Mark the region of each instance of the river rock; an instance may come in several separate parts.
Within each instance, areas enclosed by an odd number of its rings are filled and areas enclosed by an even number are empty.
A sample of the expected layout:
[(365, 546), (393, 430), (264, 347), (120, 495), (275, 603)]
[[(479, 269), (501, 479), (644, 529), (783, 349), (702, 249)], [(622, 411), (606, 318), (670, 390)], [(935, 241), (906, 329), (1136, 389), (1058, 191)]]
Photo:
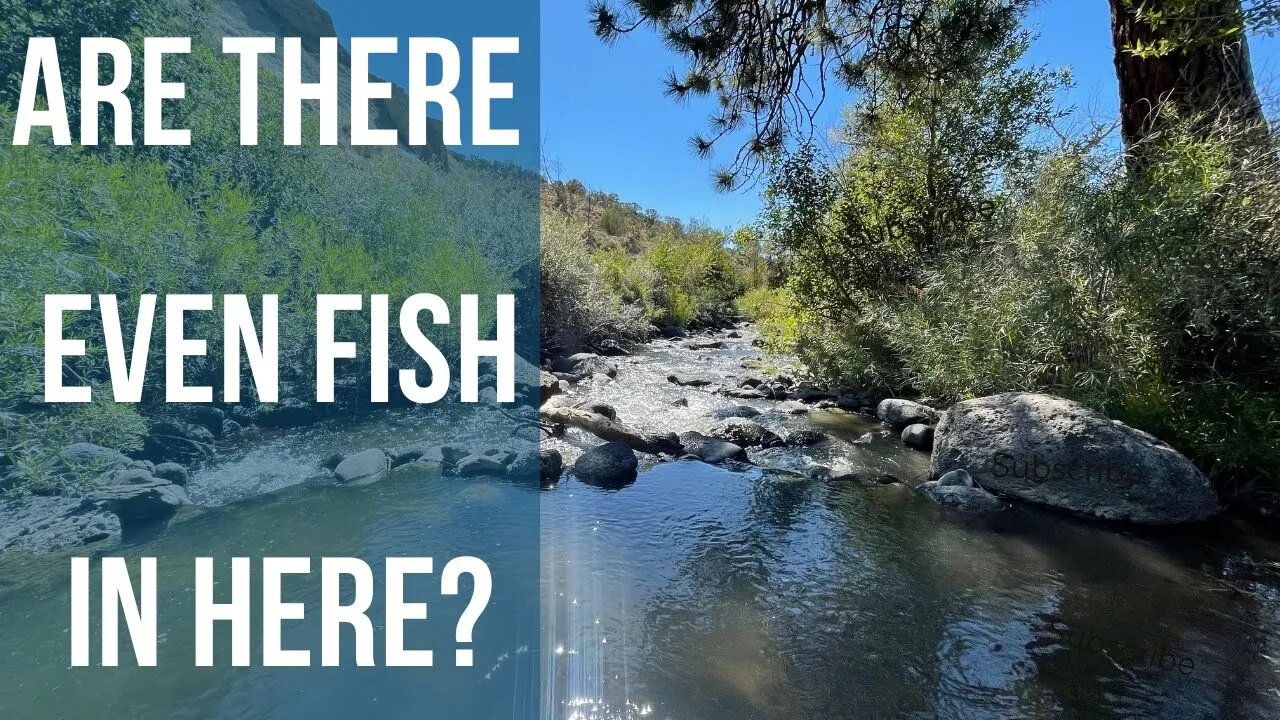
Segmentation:
[(667, 376), (668, 381), (677, 385), (685, 386), (700, 387), (710, 385), (713, 381), (708, 378), (691, 376), (679, 373), (672, 373)]
[(472, 454), (458, 461), (454, 467), (454, 472), (461, 477), (472, 477), (490, 475), (504, 475), (507, 471), (507, 465), (503, 463), (504, 456), (480, 454)]
[(553, 363), (553, 370), (563, 373), (567, 373), (579, 377), (588, 377), (599, 372), (613, 379), (617, 374), (618, 370), (615, 364), (593, 353), (584, 352), (556, 359)]
[(941, 505), (966, 512), (981, 513), (999, 510), (1004, 508), (1005, 504), (998, 498), (982, 488), (963, 485), (943, 485), (937, 481), (930, 481), (920, 485), (918, 489), (935, 502)]
[(205, 405), (188, 405), (177, 408), (175, 414), (184, 420), (206, 428), (216, 436), (221, 436), (224, 424), (227, 419), (226, 414), (221, 408)]
[(583, 410), (603, 416), (615, 422), (618, 418), (616, 409), (612, 406), (603, 402), (591, 400), (584, 400), (569, 406), (571, 407)]
[(1208, 479), (1184, 456), (1151, 435), (1115, 421), (1079, 403), (1049, 395), (1026, 393), (1009, 393), (960, 402), (943, 415), (936, 429), (932, 466), (935, 477), (960, 467), (966, 469), (980, 486), (1008, 496), (1098, 518), (1152, 524), (1169, 524), (1204, 520), (1219, 512), (1220, 503)]
[(539, 451), (540, 481), (543, 486), (555, 485), (559, 480), (563, 471), (563, 459), (561, 454), (558, 450), (545, 448)]
[(904, 428), (901, 434), (901, 441), (909, 447), (921, 450), (927, 451), (932, 449), (935, 431), (935, 427), (919, 423), (915, 423)]
[(552, 397), (563, 393), (566, 389), (563, 381), (550, 373), (545, 371), (540, 371), (539, 380), (539, 388), (540, 402), (545, 402)]
[(750, 418), (758, 416), (762, 414), (760, 410), (746, 405), (730, 405), (714, 410), (710, 415), (718, 419), (724, 419), (733, 417), (742, 418)]
[(785, 442), (787, 446), (796, 447), (810, 446), (819, 444), (827, 441), (831, 438), (824, 433), (814, 429), (804, 428), (791, 431), (786, 435)]
[(100, 506), (116, 515), (120, 520), (122, 527), (127, 528), (132, 524), (168, 520), (181, 506), (191, 503), (184, 489), (167, 481), (153, 479), (146, 483), (111, 486), (102, 488), (91, 493), (84, 500), (85, 506)]
[(707, 434), (711, 437), (730, 442), (741, 447), (776, 447), (784, 444), (783, 440), (776, 434), (750, 419), (733, 417), (717, 422)]
[(741, 399), (766, 399), (771, 397), (760, 388), (747, 387), (745, 388), (727, 388), (723, 390), (721, 394), (730, 397)]
[(944, 474), (937, 479), (937, 484), (944, 487), (951, 486), (974, 487), (975, 485), (971, 475), (965, 469), (955, 469)]
[(574, 464), (574, 474), (581, 481), (588, 484), (610, 486), (626, 484), (635, 480), (637, 475), (638, 461), (634, 451), (623, 442), (610, 442), (588, 449)]
[(177, 485), (186, 486), (190, 477), (186, 468), (179, 464), (171, 462), (156, 464), (152, 470), (152, 474), (157, 478), (169, 481)]
[(454, 465), (463, 458), (473, 453), (468, 448), (455, 445), (445, 445), (440, 448), (441, 462), (446, 465)]
[[(69, 444), (63, 448), (52, 468), (53, 473), (71, 477), (84, 476), (94, 478), (128, 466), (132, 459), (116, 450), (85, 442)], [(21, 474), (14, 474), (15, 479)]]
[(787, 398), (806, 403), (815, 403), (826, 400), (830, 400), (834, 397), (830, 392), (811, 386), (801, 386), (792, 390), (787, 393)]
[(121, 523), (117, 516), (96, 505), (85, 505), (82, 498), (31, 495), (11, 498), (0, 497), (0, 551), (17, 551), (38, 554), (105, 541), (118, 542), (121, 534)]
[(141, 485), (156, 482), (157, 478), (153, 476), (152, 472), (144, 467), (126, 467), (103, 475), (101, 485), (108, 486)]
[(754, 388), (766, 383), (767, 382), (766, 378), (756, 375), (744, 375), (738, 379), (738, 386), (743, 388), (750, 387)]
[(749, 462), (747, 452), (742, 447), (727, 441), (709, 437), (697, 432), (690, 431), (681, 434), (679, 438), (685, 453), (692, 455), (704, 462), (711, 464), (717, 464), (730, 460), (742, 462)]
[(616, 340), (610, 339), (606, 339), (599, 342), (597, 346), (600, 355), (605, 356), (624, 356), (629, 354), (626, 350), (622, 348)]
[(682, 328), (672, 325), (668, 325), (659, 328), (659, 333), (663, 338), (670, 339), (675, 339), (687, 337), (687, 332)]
[(206, 458), (212, 455), (216, 438), (209, 428), (174, 417), (161, 417), (152, 420), (149, 433), (145, 439), (140, 457), (161, 461), (176, 459), (193, 459)]
[(683, 345), (688, 349), (695, 350), (724, 349), (725, 345), (724, 341), (714, 340), (690, 340)]
[(788, 400), (778, 404), (775, 409), (781, 413), (796, 415), (805, 414), (809, 413), (811, 409), (806, 405), (798, 401)]
[(340, 481), (346, 483), (376, 479), (387, 472), (390, 466), (389, 459), (385, 452), (379, 448), (372, 448), (351, 455), (342, 460), (333, 471)]
[(917, 424), (934, 424), (938, 421), (939, 413), (934, 409), (914, 401), (902, 399), (884, 399), (877, 405), (876, 414), (881, 421), (898, 431), (910, 425)]

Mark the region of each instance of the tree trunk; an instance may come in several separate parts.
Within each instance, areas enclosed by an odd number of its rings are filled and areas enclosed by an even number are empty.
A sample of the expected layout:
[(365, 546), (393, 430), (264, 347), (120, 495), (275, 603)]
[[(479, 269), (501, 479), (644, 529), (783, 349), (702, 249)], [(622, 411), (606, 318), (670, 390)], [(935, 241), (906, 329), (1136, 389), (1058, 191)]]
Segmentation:
[[(1119, 85), (1122, 139), (1133, 163), (1141, 165), (1142, 140), (1168, 124), (1170, 105), (1178, 117), (1208, 124), (1225, 115), (1235, 122), (1263, 128), (1265, 124), (1250, 65), (1240, 0), (1200, 0), (1189, 13), (1186, 0), (1110, 0), (1115, 63)], [(1194, 15), (1196, 19), (1175, 20), (1165, 25), (1154, 25), (1138, 16), (1137, 6), (1164, 13), (1164, 17)], [(1147, 48), (1163, 41), (1172, 42), (1173, 48), (1154, 56), (1139, 56), (1132, 51), (1139, 44)], [(1227, 42), (1211, 38), (1229, 36)], [(1188, 31), (1195, 37), (1187, 41)]]

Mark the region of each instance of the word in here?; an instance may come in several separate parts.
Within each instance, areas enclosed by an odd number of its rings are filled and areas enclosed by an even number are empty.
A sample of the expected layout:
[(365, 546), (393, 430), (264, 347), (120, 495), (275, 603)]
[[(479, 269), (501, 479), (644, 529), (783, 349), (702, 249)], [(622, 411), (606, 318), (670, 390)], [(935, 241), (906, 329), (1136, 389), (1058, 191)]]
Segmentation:
[[(319, 79), (304, 82), (302, 40), (297, 37), (227, 37), (222, 39), (222, 53), (239, 58), (239, 92), (240, 144), (250, 146), (259, 144), (259, 66), (263, 57), (283, 52), (283, 143), (301, 146), (304, 101), (318, 104), (320, 145), (339, 144), (339, 48), (337, 37), (319, 37)], [(80, 38), (79, 77), (80, 145), (98, 145), (100, 111), (113, 113), (115, 145), (133, 145), (134, 109), (127, 93), (132, 83), (132, 53), (128, 44), (119, 38), (89, 37)], [(460, 50), (452, 40), (436, 37), (411, 37), (407, 42), (409, 145), (428, 145), (427, 106), (439, 108), (445, 146), (461, 146), (462, 108), (455, 94), (462, 82)], [(49, 128), (56, 146), (73, 144), (65, 89), (55, 38), (29, 37), (12, 145), (28, 145), (33, 128)], [(190, 146), (191, 130), (166, 126), (164, 105), (182, 100), (186, 94), (185, 83), (165, 79), (165, 57), (191, 53), (190, 37), (150, 37), (143, 39), (142, 144), (150, 146)], [(492, 128), (492, 103), (515, 98), (514, 83), (492, 80), (492, 56), (519, 53), (519, 37), (472, 37), (470, 64), (471, 144), (477, 146), (519, 146), (520, 130)], [(396, 129), (371, 128), (371, 101), (391, 99), (393, 84), (370, 79), (369, 68), (371, 55), (399, 55), (402, 43), (395, 37), (352, 37), (350, 44), (350, 143), (356, 146), (396, 146), (399, 142)], [(44, 88), (44, 108), (38, 102), (40, 86)]]
[[(222, 622), (230, 627), (230, 665), (236, 667), (251, 666), (253, 627), (261, 631), (261, 663), (263, 667), (309, 667), (315, 662), (311, 650), (283, 647), (284, 623), (306, 620), (306, 603), (286, 601), (283, 586), (285, 576), (310, 576), (313, 565), (309, 557), (261, 557), (260, 597), (255, 599), (250, 557), (231, 558), (230, 601), (215, 602), (214, 585), (226, 588), (227, 582), (215, 583), (213, 557), (196, 557), (194, 597), (195, 667), (212, 667), (215, 663), (214, 626)], [(157, 558), (139, 558), (139, 584), (135, 590), (125, 558), (107, 556), (101, 559), (100, 588), (100, 664), (105, 667), (119, 666), (120, 621), (122, 617), (138, 667), (154, 667), (157, 663)], [(347, 625), (354, 635), (356, 666), (375, 667), (373, 609), (375, 598), (374, 570), (364, 560), (352, 557), (325, 557), (320, 559), (320, 665), (330, 667), (340, 666), (342, 627)], [(406, 584), (410, 577), (432, 575), (435, 561), (430, 557), (386, 557), (380, 623), (385, 634), (382, 664), (387, 667), (428, 667), (436, 664), (432, 649), (406, 647), (405, 625), (428, 621), (428, 602), (407, 598)], [(454, 623), (455, 667), (472, 667), (473, 661), (473, 629), (489, 603), (493, 583), (488, 564), (474, 556), (450, 558), (440, 572), (440, 595), (462, 595), (461, 577), (470, 575), (472, 587), (468, 603)], [(90, 635), (91, 607), (90, 558), (74, 557), (71, 561), (71, 667), (88, 667), (91, 659)], [(343, 586), (354, 588), (345, 602)]]
[[(279, 303), (277, 295), (262, 295), (260, 329), (245, 295), (230, 294), (222, 296), (223, 402), (240, 403), (241, 355), (246, 360), (261, 402), (279, 402)], [(460, 295), (459, 340), (459, 381), (461, 402), (477, 402), (480, 357), (494, 357), (497, 402), (514, 402), (515, 342), (514, 295), (497, 294), (493, 339), (481, 339), (478, 295)], [(131, 351), (126, 350), (117, 296), (102, 293), (96, 296), (114, 402), (141, 403), (158, 298), (155, 294), (140, 295)], [(420, 385), (416, 368), (399, 369), (399, 389), (409, 401), (426, 404), (440, 401), (450, 389), (450, 365), (420, 327), (419, 317), (425, 313), (435, 326), (451, 324), (450, 307), (440, 296), (421, 292), (405, 299), (398, 312), (399, 330), (404, 343), (426, 364), (429, 383)], [(186, 337), (184, 328), (190, 315), (213, 311), (215, 297), (211, 294), (165, 295), (164, 328), (165, 401), (171, 403), (212, 403), (215, 390), (210, 386), (187, 385), (184, 378), (185, 358), (208, 355), (208, 340)], [(91, 311), (95, 303), (92, 294), (49, 294), (44, 297), (44, 401), (52, 403), (92, 403), (92, 387), (70, 384), (64, 373), (64, 360), (87, 354), (85, 339), (64, 337), (64, 323), (67, 313)], [(355, 359), (358, 353), (357, 343), (337, 339), (335, 323), (338, 312), (363, 312), (364, 296), (353, 294), (316, 295), (316, 402), (334, 402), (335, 364), (338, 359)], [(369, 295), (369, 375), (371, 403), (384, 403), (389, 401), (390, 304), (388, 295)]]

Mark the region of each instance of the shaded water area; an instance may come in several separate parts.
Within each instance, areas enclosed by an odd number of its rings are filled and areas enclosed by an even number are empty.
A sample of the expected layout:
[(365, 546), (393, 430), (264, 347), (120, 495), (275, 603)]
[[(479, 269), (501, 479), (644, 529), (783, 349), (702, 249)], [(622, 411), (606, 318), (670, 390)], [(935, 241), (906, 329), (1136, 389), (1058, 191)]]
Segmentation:
[[(928, 454), (907, 449), (872, 418), (832, 410), (798, 416), (776, 413), (776, 401), (736, 400), (666, 382), (670, 371), (701, 375), (731, 387), (744, 359), (758, 356), (745, 333), (722, 350), (689, 350), (680, 341), (661, 342), (621, 362), (616, 382), (579, 386), (575, 394), (613, 404), (622, 420), (649, 430), (705, 430), (715, 421), (706, 414), (728, 404), (748, 403), (766, 413), (754, 419), (777, 431), (816, 426), (836, 439), (810, 449), (752, 452), (755, 461), (805, 470), (816, 463), (841, 474), (853, 471), (890, 472), (908, 482), (889, 486), (811, 479), (804, 473), (720, 469), (689, 460), (658, 465), (622, 489), (603, 490), (568, 479), (544, 499), (542, 527), (546, 625), (543, 702), (552, 717), (789, 718), (1280, 718), (1280, 547), (1225, 521), (1207, 527), (1157, 532), (1085, 522), (1025, 505), (978, 517), (939, 507), (909, 487), (928, 473)], [(593, 441), (573, 433), (560, 447), (568, 454)]]
[[(316, 463), (329, 453), (494, 430), (492, 414), (453, 415), (424, 409), (393, 411), (259, 440), (193, 473), (191, 496), (214, 507), (122, 552), (159, 557), (161, 629), (159, 668), (68, 669), (66, 559), (0, 558), (0, 637), (4, 638), (0, 704), (6, 718), (508, 717), (485, 699), (521, 695), (539, 700), (519, 717), (704, 720), (755, 718), (1280, 718), (1280, 546), (1227, 520), (1203, 527), (1158, 532), (1086, 522), (1024, 505), (977, 517), (936, 506), (910, 488), (928, 473), (928, 455), (907, 449), (876, 420), (840, 411), (782, 414), (774, 401), (733, 399), (667, 382), (669, 372), (705, 375), (730, 385), (746, 359), (760, 357), (745, 329), (723, 349), (693, 350), (665, 340), (619, 360), (617, 380), (574, 386), (572, 397), (612, 403), (624, 422), (653, 431), (707, 430), (716, 407), (748, 403), (764, 413), (755, 420), (780, 432), (816, 426), (833, 438), (812, 448), (754, 452), (757, 466), (715, 467), (694, 461), (663, 462), (645, 457), (636, 483), (604, 490), (567, 477), (549, 491), (503, 480), (446, 478), (429, 465), (415, 465), (362, 488), (328, 486)], [(423, 554), (444, 558), (463, 551), (484, 557), (498, 575), (523, 578), (530, 584), (516, 593), (495, 590), (495, 606), (477, 625), (475, 670), (273, 669), (193, 668), (189, 558), (195, 555), (357, 555), (378, 567), (385, 556)], [(813, 478), (814, 465), (839, 475), (862, 470), (891, 473), (907, 482), (885, 486)], [(569, 462), (596, 439), (574, 431), (550, 442)], [(462, 683), (469, 688), (470, 711), (437, 703), (441, 688)], [(527, 569), (529, 524), (540, 520), (541, 567)], [(314, 601), (319, 582), (287, 584), (290, 594)], [(445, 623), (446, 637), (418, 640), (447, 650), (453, 625)], [(456, 618), (459, 609), (443, 601), (430, 612)]]

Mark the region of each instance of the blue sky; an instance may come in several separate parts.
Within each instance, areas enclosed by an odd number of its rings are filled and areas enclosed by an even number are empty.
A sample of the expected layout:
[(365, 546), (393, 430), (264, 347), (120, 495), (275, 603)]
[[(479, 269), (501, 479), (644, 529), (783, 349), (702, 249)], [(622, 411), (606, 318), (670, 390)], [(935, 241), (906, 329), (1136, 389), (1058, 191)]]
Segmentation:
[[(686, 140), (702, 128), (712, 101), (677, 103), (663, 95), (661, 80), (666, 69), (683, 65), (651, 32), (641, 30), (607, 47), (594, 38), (589, 25), (586, 0), (543, 0), (541, 8), (542, 34), (542, 150), (561, 179), (578, 178), (591, 188), (604, 190), (666, 215), (703, 220), (716, 227), (730, 227), (752, 221), (760, 204), (757, 191), (722, 194), (711, 187), (710, 172), (715, 163), (695, 157)], [(1028, 19), (1040, 35), (1029, 54), (1028, 62), (1072, 67), (1076, 86), (1062, 101), (1098, 119), (1115, 118), (1117, 102), (1107, 0), (1045, 0)], [(1280, 42), (1273, 38), (1251, 38), (1254, 71), (1261, 86), (1268, 85), (1280, 69)], [(828, 126), (840, 118), (834, 103), (824, 114)]]

